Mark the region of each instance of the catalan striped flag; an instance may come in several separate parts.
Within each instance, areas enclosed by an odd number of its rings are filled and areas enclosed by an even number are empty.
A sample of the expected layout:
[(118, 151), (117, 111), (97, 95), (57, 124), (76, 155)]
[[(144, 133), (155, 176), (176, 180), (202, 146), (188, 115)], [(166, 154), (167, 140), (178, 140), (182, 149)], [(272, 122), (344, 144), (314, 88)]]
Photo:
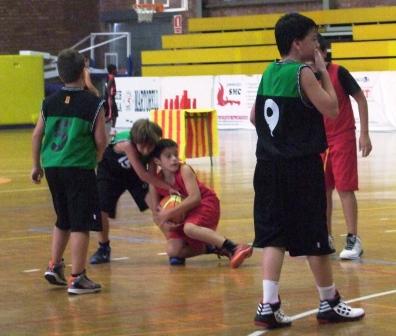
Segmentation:
[(213, 109), (179, 109), (175, 110), (165, 109), (150, 110), (150, 120), (158, 124), (163, 129), (163, 137), (173, 139), (179, 146), (179, 154), (181, 159), (210, 156), (218, 156), (218, 141), (217, 112)]

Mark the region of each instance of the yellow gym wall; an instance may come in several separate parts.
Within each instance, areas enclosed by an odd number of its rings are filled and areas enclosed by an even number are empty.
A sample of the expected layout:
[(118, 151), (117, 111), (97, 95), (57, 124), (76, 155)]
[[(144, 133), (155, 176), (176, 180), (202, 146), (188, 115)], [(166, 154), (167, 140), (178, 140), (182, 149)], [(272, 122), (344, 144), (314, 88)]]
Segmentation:
[(10, 125), (35, 124), (40, 111), (42, 102), (44, 97), (44, 81), (43, 60), (41, 56), (0, 55), (0, 81), (2, 84), (0, 92), (0, 125)]

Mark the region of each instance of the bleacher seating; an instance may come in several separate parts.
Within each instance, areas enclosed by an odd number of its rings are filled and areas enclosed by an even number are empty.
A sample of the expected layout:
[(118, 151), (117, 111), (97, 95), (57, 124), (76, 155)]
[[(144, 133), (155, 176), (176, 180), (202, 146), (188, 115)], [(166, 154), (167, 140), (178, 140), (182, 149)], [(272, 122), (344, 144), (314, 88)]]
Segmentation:
[(238, 46), (269, 45), (273, 45), (276, 43), (273, 29), (269, 30), (245, 31), (214, 33), (200, 33), (194, 34), (172, 35), (164, 35), (162, 38), (162, 48), (167, 49), (197, 48), (204, 47), (215, 47)]
[(354, 41), (375, 40), (396, 40), (396, 23), (391, 24), (373, 24), (355, 25), (352, 27), (353, 39)]
[[(188, 19), (189, 34), (179, 35), (167, 35), (162, 38), (162, 50), (142, 52), (142, 76), (212, 75), (231, 74), (261, 74), (268, 63), (280, 57), (275, 42), (273, 26), (283, 13), (269, 14), (229, 17), (218, 17), (192, 18)], [(355, 8), (302, 12), (301, 13), (315, 20), (323, 34), (329, 36), (349, 32), (352, 41), (331, 43), (333, 61), (348, 67), (349, 71), (396, 70), (396, 6), (381, 6), (383, 7)]]
[[(328, 25), (353, 24), (387, 22), (395, 22), (396, 18), (396, 6), (379, 6), (381, 7), (336, 9), (329, 10), (311, 11), (301, 12), (305, 15), (313, 19), (319, 25)], [(189, 19), (188, 24), (189, 32), (199, 32), (222, 31), (257, 29), (273, 28), (278, 19), (284, 14), (278, 13), (276, 14), (269, 14), (229, 17), (219, 17), (193, 18)]]

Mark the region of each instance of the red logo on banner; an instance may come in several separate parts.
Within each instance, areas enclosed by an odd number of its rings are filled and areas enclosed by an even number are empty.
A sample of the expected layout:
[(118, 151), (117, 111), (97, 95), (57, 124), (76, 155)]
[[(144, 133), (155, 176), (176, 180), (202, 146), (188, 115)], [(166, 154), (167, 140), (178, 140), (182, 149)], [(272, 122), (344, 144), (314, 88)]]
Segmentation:
[(173, 18), (173, 29), (175, 34), (181, 34), (182, 32), (182, 15), (174, 15)]
[(183, 94), (180, 99), (179, 95), (176, 95), (174, 99), (170, 98), (170, 99), (166, 98), (164, 102), (164, 109), (192, 109), (190, 108), (196, 109), (197, 102), (195, 97), (192, 101), (188, 96), (188, 92), (187, 90), (183, 90)]
[(219, 82), (220, 87), (217, 94), (217, 104), (220, 106), (224, 106), (228, 104), (234, 105), (232, 104), (240, 105), (240, 100), (229, 100), (226, 96), (224, 99), (224, 88), (222, 84), (220, 83)]

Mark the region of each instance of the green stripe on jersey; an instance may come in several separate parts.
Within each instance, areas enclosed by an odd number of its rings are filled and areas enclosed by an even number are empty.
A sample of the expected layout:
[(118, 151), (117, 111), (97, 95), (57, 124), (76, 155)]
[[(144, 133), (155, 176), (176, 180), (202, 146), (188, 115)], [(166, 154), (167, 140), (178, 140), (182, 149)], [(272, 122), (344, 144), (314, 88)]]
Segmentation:
[(130, 131), (123, 131), (121, 132), (117, 132), (116, 135), (113, 136), (110, 142), (111, 145), (114, 145), (120, 142), (129, 141), (131, 140)]
[(291, 62), (274, 62), (268, 66), (262, 79), (259, 86), (258, 93), (259, 95), (277, 97), (286, 97), (295, 98), (299, 97), (298, 87), (299, 79), (298, 80), (299, 73), (299, 69), (302, 65), (301, 63)]

